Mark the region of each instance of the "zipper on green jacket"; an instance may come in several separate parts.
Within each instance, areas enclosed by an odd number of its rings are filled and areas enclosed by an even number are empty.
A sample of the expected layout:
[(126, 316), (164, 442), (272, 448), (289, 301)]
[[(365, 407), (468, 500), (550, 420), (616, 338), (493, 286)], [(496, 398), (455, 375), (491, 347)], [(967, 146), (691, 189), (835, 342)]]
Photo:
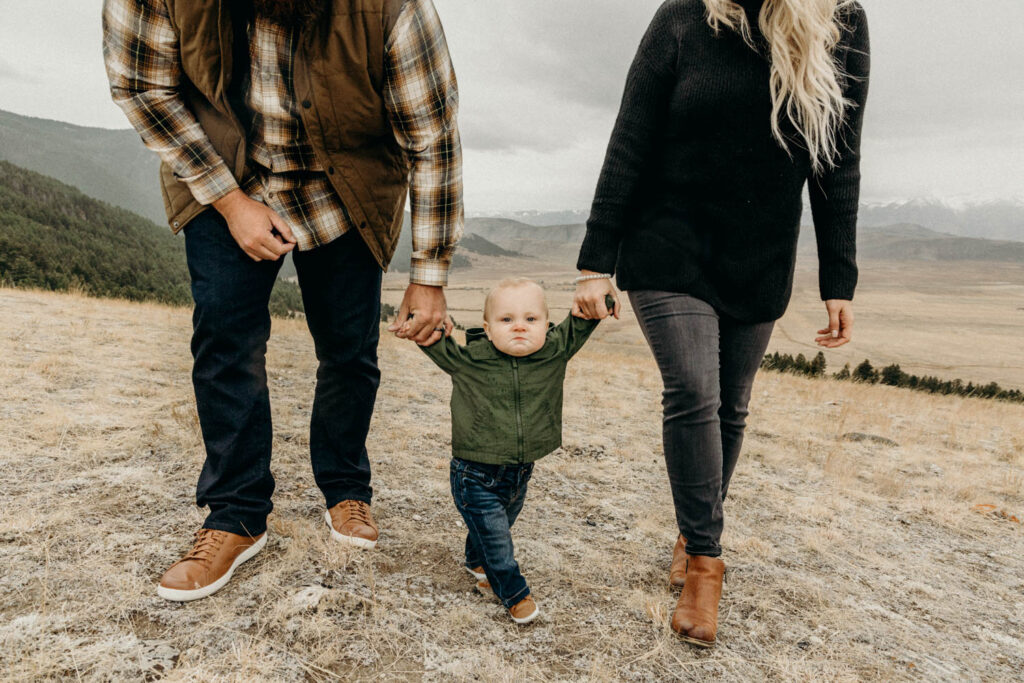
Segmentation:
[(520, 463), (525, 462), (525, 456), (524, 435), (522, 414), (519, 376), (518, 367), (518, 360), (513, 358), (512, 363), (516, 421), (518, 454)]

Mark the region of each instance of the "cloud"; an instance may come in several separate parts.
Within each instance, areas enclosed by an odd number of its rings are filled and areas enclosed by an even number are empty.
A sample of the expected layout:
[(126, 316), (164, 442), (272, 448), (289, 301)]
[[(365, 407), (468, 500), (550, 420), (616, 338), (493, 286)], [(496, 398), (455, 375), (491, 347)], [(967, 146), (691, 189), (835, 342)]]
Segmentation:
[[(467, 154), (466, 187), (474, 208), (583, 208), (590, 200), (619, 104), (627, 72), (640, 40), (661, 0), (515, 0), (509, 3), (474, 0), (434, 0), (444, 23), (461, 88), (460, 124)], [(923, 3), (919, 0), (863, 0), (871, 31), (873, 68), (865, 131), (865, 194), (888, 196), (953, 192), (1019, 193), (1024, 177), (1021, 143), (1024, 138), (1024, 71), (1019, 68), (1024, 52), (1024, 4), (1016, 0), (986, 0), (982, 12), (977, 3), (946, 1)], [(124, 117), (110, 101), (99, 56), (100, 0), (71, 3), (59, 13), (39, 13), (34, 3), (6, 3), (0, 41), (5, 47), (0, 64), (0, 108), (86, 125), (125, 127)]]
[(655, 0), (635, 0), (627, 4), (617, 0), (561, 0), (557, 4), (535, 0), (518, 0), (514, 3), (481, 3), (474, 0), (437, 0), (437, 6), (445, 25), (461, 89), (463, 141), (467, 148), (498, 151), (523, 150), (558, 152), (593, 139), (603, 148), (617, 109), (627, 70), (641, 36), (659, 2)]
[(0, 57), (0, 79), (25, 83), (30, 82), (28, 75)]

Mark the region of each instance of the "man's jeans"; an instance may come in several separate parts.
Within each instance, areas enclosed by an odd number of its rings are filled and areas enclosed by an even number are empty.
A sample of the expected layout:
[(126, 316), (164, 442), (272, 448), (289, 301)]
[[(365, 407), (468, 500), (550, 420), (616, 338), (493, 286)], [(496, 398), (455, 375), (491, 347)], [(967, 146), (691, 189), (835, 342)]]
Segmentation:
[(773, 322), (746, 324), (721, 315), (708, 303), (687, 294), (653, 291), (630, 291), (629, 297), (642, 330), (658, 364), (663, 380), (663, 444), (679, 530), (687, 540), (687, 554), (716, 557), (721, 554), (720, 540), (723, 528), (723, 502), (740, 453), (753, 380), (762, 360), (774, 326)]
[[(194, 359), (193, 378), (198, 413), (207, 455), (197, 486), (197, 505), (211, 508), (203, 527), (256, 536), (265, 530), (275, 483), (270, 471), (272, 428), (265, 359), (271, 325), (268, 304), (282, 261), (252, 261), (235, 242), (220, 214), (208, 209), (185, 228), (186, 252), (194, 301), (192, 351)], [(380, 312), (381, 270), (355, 230), (328, 244), (306, 252), (293, 252), (307, 320), (319, 362), (310, 431), (310, 451), (315, 479), (330, 507), (345, 499), (371, 501), (370, 466), (365, 444), (380, 377), (377, 364)]]
[(450, 469), (450, 484), (455, 503), (467, 526), (468, 532), (465, 549), (465, 564), (471, 570), (483, 565), (489, 584), (506, 608), (511, 608), (531, 593), (515, 559), (510, 530), (522, 508), (533, 469), (533, 463), (521, 465), (492, 465), (473, 462), (452, 457)]

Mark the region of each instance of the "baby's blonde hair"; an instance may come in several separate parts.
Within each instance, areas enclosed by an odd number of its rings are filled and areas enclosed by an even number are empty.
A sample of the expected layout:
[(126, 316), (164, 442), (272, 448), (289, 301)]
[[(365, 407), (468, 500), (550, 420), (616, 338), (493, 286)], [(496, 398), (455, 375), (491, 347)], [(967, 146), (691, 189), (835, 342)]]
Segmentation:
[(501, 290), (514, 288), (531, 285), (535, 286), (540, 290), (542, 295), (543, 309), (545, 317), (549, 317), (549, 310), (543, 288), (535, 281), (529, 278), (523, 277), (513, 277), (502, 280), (489, 291), (486, 297), (484, 305), (483, 316), (484, 320), (488, 320), (492, 305), (494, 295)]

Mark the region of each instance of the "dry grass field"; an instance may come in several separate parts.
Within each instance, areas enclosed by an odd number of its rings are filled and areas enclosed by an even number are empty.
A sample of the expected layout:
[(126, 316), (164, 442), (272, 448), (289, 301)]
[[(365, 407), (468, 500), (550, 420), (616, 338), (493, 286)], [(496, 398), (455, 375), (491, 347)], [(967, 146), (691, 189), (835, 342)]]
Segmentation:
[[(498, 604), (476, 595), (458, 560), (464, 532), (448, 493), (448, 381), (413, 344), (385, 336), (379, 349), (383, 380), (369, 442), (382, 540), (374, 552), (348, 551), (330, 542), (308, 462), (307, 424), (316, 365), (303, 321), (275, 320), (268, 361), (276, 429), (273, 468), (278, 484), (267, 549), (239, 570), (231, 584), (211, 599), (184, 605), (165, 602), (154, 594), (160, 573), (184, 551), (204, 515), (193, 505), (193, 487), (203, 456), (189, 377), (188, 310), (0, 288), (0, 677), (6, 680), (593, 680), (928, 679), (1019, 680), (1024, 672), (1024, 525), (1024, 465), (1024, 406), (773, 374), (758, 376), (745, 448), (726, 507), (725, 561), (729, 567), (717, 649), (701, 652), (675, 640), (667, 624), (676, 599), (666, 581), (675, 529), (660, 445), (660, 381), (632, 320), (606, 321), (569, 368), (563, 449), (540, 462), (516, 534), (518, 557), (546, 615), (528, 628), (512, 625)], [(1024, 386), (1020, 342), (1024, 313), (989, 319), (984, 333), (927, 333), (943, 297), (914, 292), (917, 319), (870, 322), (873, 304), (888, 316), (903, 298), (866, 288), (859, 311), (864, 340), (845, 352), (852, 359), (913, 359), (953, 367), (951, 375)], [(805, 344), (820, 324), (819, 303), (798, 298), (781, 327), (795, 345)], [(456, 277), (450, 295), (456, 317), (470, 323), (484, 285)], [(961, 352), (994, 359), (970, 374), (953, 357)], [(565, 315), (570, 288), (562, 284), (550, 294), (555, 316)], [(400, 277), (389, 275), (385, 300), (398, 303)], [(843, 438), (850, 433), (874, 434), (897, 443)], [(1020, 291), (986, 299), (995, 311)], [(974, 307), (969, 288), (950, 305)]]
[[(877, 368), (897, 362), (905, 372), (980, 383), (997, 382), (1004, 387), (1024, 389), (1024, 263), (918, 262), (861, 262), (860, 279), (855, 297), (855, 343), (826, 353), (830, 372), (838, 371), (847, 362), (853, 367), (868, 357)], [(572, 300), (574, 270), (543, 262), (474, 257), (475, 269), (454, 272), (448, 296), (457, 321), (479, 325), (481, 302), (486, 291), (501, 276), (522, 274), (545, 282), (552, 306), (567, 310)], [(817, 331), (828, 322), (818, 292), (815, 256), (800, 252), (790, 308), (777, 325), (769, 350), (812, 357), (820, 350), (813, 341)], [(631, 350), (645, 357), (649, 352), (631, 314), (627, 297), (623, 296), (625, 322), (606, 342), (620, 345), (623, 352)], [(393, 273), (385, 279), (386, 301), (398, 306), (408, 277)]]

